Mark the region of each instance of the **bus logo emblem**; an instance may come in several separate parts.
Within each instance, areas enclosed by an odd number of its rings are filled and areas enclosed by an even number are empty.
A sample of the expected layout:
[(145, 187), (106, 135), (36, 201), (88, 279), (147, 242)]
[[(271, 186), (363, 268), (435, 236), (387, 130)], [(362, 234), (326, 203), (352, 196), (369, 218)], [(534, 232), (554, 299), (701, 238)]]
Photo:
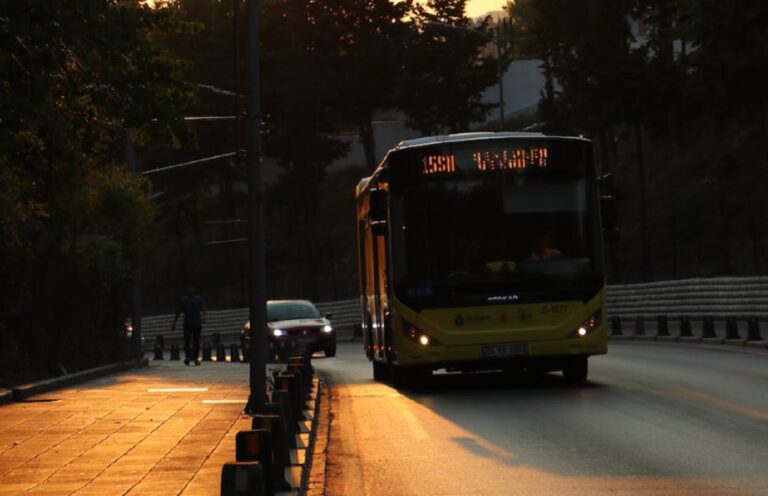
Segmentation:
[(460, 314), (458, 314), (455, 319), (454, 321), (455, 325), (459, 327), (464, 325), (465, 321), (463, 316)]
[(532, 316), (531, 310), (521, 309), (517, 311), (517, 317), (519, 321), (527, 321), (531, 320)]

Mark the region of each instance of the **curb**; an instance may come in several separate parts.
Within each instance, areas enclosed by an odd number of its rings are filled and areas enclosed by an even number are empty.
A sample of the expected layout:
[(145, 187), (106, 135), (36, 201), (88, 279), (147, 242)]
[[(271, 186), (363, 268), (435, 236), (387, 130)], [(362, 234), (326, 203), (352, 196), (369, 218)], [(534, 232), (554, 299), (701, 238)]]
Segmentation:
[(8, 404), (13, 402), (13, 396), (12, 391), (4, 389), (0, 389), (0, 405)]
[(325, 496), (326, 486), (327, 453), (328, 445), (330, 441), (330, 388), (326, 385), (322, 385), (320, 390), (316, 418), (317, 418), (315, 440), (312, 451), (308, 468), (308, 479), (306, 487), (302, 487), (303, 491), (301, 494), (308, 496)]
[(700, 344), (710, 346), (720, 346), (726, 348), (739, 348), (768, 349), (768, 341), (750, 341), (742, 339), (726, 339), (718, 337), (714, 338), (704, 338), (693, 336), (688, 337), (672, 336), (661, 336), (663, 337), (643, 335), (638, 336), (634, 335), (609, 335), (607, 340), (619, 342), (635, 341), (675, 343), (674, 342), (690, 344)]
[[(84, 382), (105, 376), (139, 367), (144, 367), (148, 366), (148, 360), (145, 358), (138, 360), (134, 360), (107, 365), (85, 370), (71, 374), (18, 386), (11, 389), (12, 401), (21, 401), (32, 396)], [(0, 394), (0, 404), (3, 403), (4, 394)]]
[(313, 386), (314, 392), (313, 397), (310, 401), (312, 402), (309, 436), (305, 450), (304, 462), (301, 466), (301, 473), (299, 486), (297, 495), (305, 495), (309, 486), (310, 480), (311, 470), (313, 463), (315, 449), (317, 438), (319, 411), (322, 386), (318, 375), (314, 372), (313, 377)]

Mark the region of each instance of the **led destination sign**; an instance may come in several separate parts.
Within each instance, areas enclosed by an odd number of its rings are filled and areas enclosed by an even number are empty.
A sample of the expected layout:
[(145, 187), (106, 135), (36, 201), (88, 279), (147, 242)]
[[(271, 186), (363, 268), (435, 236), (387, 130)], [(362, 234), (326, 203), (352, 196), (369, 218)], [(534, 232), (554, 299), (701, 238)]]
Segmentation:
[[(471, 152), (471, 170), (481, 172), (491, 171), (518, 170), (536, 168), (548, 168), (549, 151), (547, 147), (539, 146), (529, 146), (524, 148), (509, 147), (484, 150), (475, 150)], [(421, 159), (422, 168), (420, 172), (424, 175), (453, 174), (457, 171), (456, 158), (454, 154), (433, 154), (425, 156)]]

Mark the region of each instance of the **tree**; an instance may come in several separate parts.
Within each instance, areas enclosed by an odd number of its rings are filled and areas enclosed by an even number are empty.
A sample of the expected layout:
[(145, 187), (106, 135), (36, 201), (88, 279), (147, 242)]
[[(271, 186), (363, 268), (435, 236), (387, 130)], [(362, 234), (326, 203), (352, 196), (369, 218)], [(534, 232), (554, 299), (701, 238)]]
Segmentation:
[(402, 61), (406, 53), (404, 43), (410, 26), (406, 22), (411, 9), (411, 1), (369, 0), (329, 0), (314, 3), (315, 35), (319, 41), (318, 48), (329, 55), (327, 60), (334, 78), (332, 87), (339, 118), (357, 128), (363, 148), (367, 167), (371, 170), (376, 166), (377, 161), (372, 123), (376, 111), (395, 107), (395, 90), (404, 70)]
[[(397, 104), (406, 113), (408, 125), (426, 134), (432, 134), (447, 130), (451, 132), (467, 131), (472, 122), (483, 121), (494, 105), (481, 102), (482, 91), (497, 82), (498, 61), (489, 53), (488, 19), (476, 27), (466, 15), (466, 0), (431, 0), (424, 6), (416, 6), (403, 57), (404, 72), (398, 86)], [(453, 25), (462, 29), (445, 28), (437, 23)]]
[[(174, 142), (185, 138), (185, 127), (178, 114), (189, 98), (179, 79), (179, 65), (151, 46), (151, 35), (174, 24), (170, 10), (164, 8), (152, 9), (137, 2), (94, 0), (21, 0), (3, 3), (0, 25), (0, 70), (6, 76), (0, 87), (0, 104), (5, 114), (0, 121), (0, 203), (2, 214), (0, 245), (0, 274), (6, 282), (0, 290), (0, 324), (4, 353), (14, 349), (13, 356), (0, 359), (0, 367), (11, 366), (15, 375), (50, 370), (57, 364), (77, 368), (112, 358), (120, 350), (116, 329), (122, 325), (130, 278), (152, 217), (145, 182), (129, 177), (124, 158), (127, 131), (140, 143), (161, 133)], [(14, 380), (4, 369), (1, 377)]]
[(721, 130), (727, 120), (735, 118), (747, 118), (757, 122), (764, 139), (768, 132), (768, 95), (765, 90), (768, 73), (768, 49), (768, 2), (740, 2), (733, 0), (678, 0), (680, 12), (680, 31), (690, 43), (689, 58), (693, 74), (691, 84), (697, 89), (698, 103), (705, 109), (715, 115)]

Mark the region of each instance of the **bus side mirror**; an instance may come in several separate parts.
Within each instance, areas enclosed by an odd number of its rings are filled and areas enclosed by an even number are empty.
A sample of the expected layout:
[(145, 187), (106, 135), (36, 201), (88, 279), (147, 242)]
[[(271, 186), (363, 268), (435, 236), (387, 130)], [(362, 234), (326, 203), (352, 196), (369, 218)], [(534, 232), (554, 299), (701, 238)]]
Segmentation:
[(383, 190), (375, 189), (370, 191), (370, 209), (369, 214), (372, 233), (376, 236), (384, 236), (387, 232), (387, 193)]

